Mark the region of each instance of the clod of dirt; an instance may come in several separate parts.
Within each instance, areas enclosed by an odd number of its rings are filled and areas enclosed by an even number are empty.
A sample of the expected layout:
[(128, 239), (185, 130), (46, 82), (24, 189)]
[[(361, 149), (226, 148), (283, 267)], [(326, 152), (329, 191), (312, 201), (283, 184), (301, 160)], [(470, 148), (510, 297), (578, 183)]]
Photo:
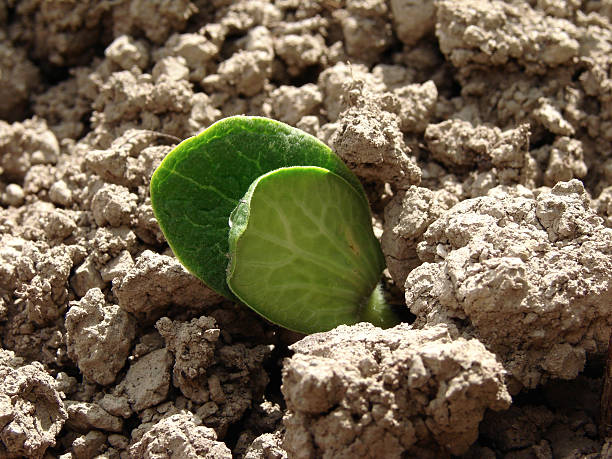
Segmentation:
[(35, 165), (48, 164), (56, 164), (59, 153), (59, 144), (53, 133), (48, 129), (45, 121), (35, 118), (19, 123), (8, 124), (0, 119), (0, 176), (5, 182), (22, 184), (27, 172)]
[[(600, 106), (609, 104), (609, 43), (612, 36), (608, 18), (604, 18), (597, 10), (582, 10), (573, 2), (515, 2), (463, 0), (458, 2), (444, 1), (437, 4), (437, 31), (442, 51), (457, 67), (456, 76), (466, 103), (449, 111), (444, 117), (460, 117), (479, 124), (485, 121), (506, 129), (530, 122), (532, 131), (532, 144), (551, 144), (550, 135), (575, 136), (582, 141), (587, 165), (592, 166), (599, 163), (604, 146), (612, 137), (612, 125), (609, 114), (601, 114)], [(596, 172), (589, 180), (599, 181)]]
[(157, 222), (150, 202), (150, 198), (148, 198), (136, 209), (136, 224), (134, 230), (138, 237), (144, 242), (152, 246), (162, 246), (165, 242), (165, 238)]
[(380, 83), (368, 70), (367, 66), (361, 65), (350, 65), (340, 62), (335, 65), (323, 71), (319, 76), (317, 84), (323, 96), (323, 106), (330, 121), (336, 122), (341, 112), (347, 108), (347, 102), (344, 97), (347, 81), (354, 80), (362, 80), (370, 87), (377, 87)]
[(220, 114), (210, 103), (209, 97), (203, 92), (194, 93), (192, 86), (188, 80), (177, 80), (171, 75), (156, 75), (157, 79), (147, 73), (135, 74), (128, 70), (110, 72), (102, 66), (88, 78), (95, 81), (92, 107), (97, 111), (91, 120), (95, 131), (90, 134), (91, 144), (106, 148), (117, 137), (129, 129), (137, 128), (156, 131), (161, 130), (166, 133), (183, 138), (195, 134), (218, 118)]
[(302, 71), (308, 67), (316, 65), (325, 61), (328, 51), (325, 43), (325, 39), (319, 34), (313, 35), (309, 33), (298, 34), (290, 33), (278, 37), (274, 42), (274, 48), (276, 55), (282, 59), (286, 65), (288, 74), (294, 76), (299, 76)]
[(103, 290), (108, 286), (108, 282), (112, 280), (116, 283), (122, 279), (133, 266), (133, 260), (130, 255), (135, 252), (137, 245), (137, 237), (129, 228), (125, 227), (112, 228), (104, 227), (91, 232), (87, 235), (87, 239), (84, 243), (89, 254), (75, 269), (70, 279), (70, 285), (79, 297), (83, 297), (91, 288), (98, 288)]
[[(231, 91), (244, 96), (251, 97), (258, 93), (263, 89), (264, 85), (271, 74), (273, 57), (273, 54), (263, 50), (241, 50), (228, 59), (222, 62), (218, 68), (218, 76), (220, 80), (218, 84), (226, 85)], [(203, 82), (210, 84), (211, 78)]]
[(397, 113), (401, 110), (399, 100), (390, 93), (378, 94), (373, 92), (361, 81), (353, 81), (345, 86), (349, 107), (340, 114), (335, 132), (330, 140), (330, 145), (358, 176), (366, 180), (392, 184), (401, 190), (420, 182), (421, 172), (414, 159), (408, 156), (409, 150), (404, 141), (400, 126), (400, 118)]
[(34, 267), (32, 261), (27, 259), (27, 252), (36, 250), (34, 242), (27, 241), (20, 237), (16, 237), (9, 234), (4, 234), (0, 239), (0, 287), (8, 291), (13, 291), (18, 288), (21, 282), (28, 282), (34, 275), (33, 271)]
[(97, 225), (101, 227), (107, 224), (114, 227), (118, 227), (123, 225), (128, 226), (131, 222), (137, 206), (138, 197), (132, 193), (126, 188), (119, 185), (109, 184), (104, 184), (96, 193), (92, 198), (91, 207), (94, 219)]
[(26, 54), (22, 48), (15, 48), (8, 43), (2, 41), (0, 44), (0, 99), (2, 102), (0, 105), (0, 118), (11, 121), (18, 120), (26, 116), (28, 109), (29, 94), (39, 85), (39, 70), (27, 59)]
[(407, 134), (423, 133), (434, 114), (438, 97), (438, 91), (434, 82), (430, 80), (423, 83), (413, 83), (414, 75), (409, 74), (404, 67), (389, 65), (378, 65), (369, 73), (367, 67), (360, 65), (347, 65), (343, 63), (339, 63), (322, 72), (319, 77), (318, 86), (323, 96), (323, 105), (327, 113), (327, 117), (331, 122), (336, 122), (341, 112), (356, 104), (360, 106), (366, 104), (369, 98), (371, 104), (382, 105), (383, 109), (399, 116), (399, 127), (401, 131)]
[(544, 184), (551, 187), (561, 181), (568, 181), (574, 178), (583, 178), (587, 176), (588, 169), (584, 159), (584, 150), (582, 142), (578, 140), (563, 136), (556, 138), (552, 145), (543, 146), (532, 153), (537, 159), (541, 157), (545, 162), (543, 169), (545, 169), (544, 176)]
[[(153, 75), (156, 80), (160, 79), (155, 74), (164, 75), (176, 75), (176, 69), (169, 68), (178, 64), (187, 68), (186, 78), (172, 78), (178, 81), (180, 79), (187, 79), (194, 82), (201, 82), (207, 75), (208, 64), (216, 57), (219, 51), (219, 47), (217, 43), (200, 34), (187, 33), (185, 34), (174, 34), (168, 39), (163, 48), (160, 48), (155, 54), (156, 65), (157, 69), (153, 68)], [(163, 67), (166, 67), (167, 71), (163, 71)]]
[[(8, 307), (4, 312), (6, 322), (1, 333), (4, 345), (19, 354), (32, 360), (39, 358), (44, 364), (65, 362), (65, 348), (62, 343), (61, 333), (54, 322), (65, 312), (70, 296), (67, 280), (74, 262), (82, 259), (79, 247), (62, 245), (51, 248), (43, 241), (32, 242), (6, 233), (0, 239), (0, 292)], [(18, 226), (18, 234), (27, 229)], [(15, 303), (20, 304), (19, 308), (11, 307)]]
[(286, 432), (283, 444), (290, 457), (398, 457), (405, 453), (418, 457), (437, 457), (447, 453), (462, 454), (478, 437), (478, 425), (486, 409), (502, 410), (508, 407), (511, 401), (503, 381), (504, 371), (500, 363), (479, 341), (452, 337), (445, 325), (417, 330), (405, 324), (384, 331), (366, 323), (350, 327), (341, 326), (329, 332), (310, 335), (290, 347), (296, 354), (284, 364), (282, 391), (286, 399), (288, 411), (284, 421)]
[(129, 369), (125, 377), (116, 387), (113, 395), (126, 397), (129, 404), (133, 411), (139, 412), (149, 407), (154, 406), (162, 402), (166, 399), (170, 386), (170, 371), (172, 364), (172, 355), (165, 348), (153, 351), (141, 357), (130, 365)]
[(220, 2), (220, 7), (215, 12), (218, 19), (218, 24), (232, 32), (240, 31), (245, 32), (260, 25), (270, 27), (278, 22), (282, 17), (278, 6), (273, 3), (266, 0), (239, 0), (230, 2)]
[(214, 362), (214, 355), (220, 331), (213, 318), (203, 316), (190, 322), (173, 321), (165, 317), (157, 321), (156, 327), (166, 343), (167, 349), (174, 355), (175, 359), (173, 370), (173, 385), (179, 388), (186, 397), (196, 402), (203, 403), (209, 400), (210, 396), (205, 377), (207, 370)]
[(581, 181), (559, 182), (550, 192), (543, 192), (535, 197), (522, 197), (503, 194), (466, 200), (456, 205), (430, 225), (418, 247), (418, 256), (426, 262), (409, 273), (406, 282), (406, 303), (417, 316), (417, 324), (445, 322), (455, 325), (469, 336), (476, 336), (503, 361), (505, 367), (520, 385), (532, 388), (550, 378), (574, 379), (584, 367), (587, 353), (602, 352), (607, 348), (612, 321), (609, 305), (612, 300), (612, 284), (608, 274), (612, 266), (612, 230), (604, 227), (601, 220), (589, 207), (589, 200)]
[(406, 45), (414, 45), (424, 36), (434, 31), (435, 17), (435, 9), (433, 0), (391, 0), (390, 2), (392, 17), (394, 21), (395, 27), (394, 27), (399, 39)]
[(33, 458), (42, 458), (47, 448), (55, 444), (56, 438), (68, 416), (56, 387), (55, 381), (45, 370), (39, 362), (35, 362), (25, 365), (23, 359), (16, 357), (13, 352), (0, 349), (0, 456), (10, 458), (26, 457)]
[[(530, 402), (528, 398), (520, 400), (505, 412), (487, 412), (480, 426), (481, 443), (492, 446), (503, 457), (609, 457), (609, 454), (597, 439), (597, 420), (599, 416), (599, 400), (601, 392), (601, 379), (580, 376), (573, 381), (554, 380), (540, 387), (538, 391), (539, 396)], [(475, 445), (464, 457), (471, 458), (494, 457), (486, 453), (483, 447)]]
[(172, 147), (164, 146), (150, 146), (159, 139), (158, 133), (144, 130), (129, 129), (113, 142), (109, 148), (104, 150), (91, 150), (86, 153), (85, 160), (85, 169), (89, 172), (96, 174), (107, 183), (118, 185), (132, 189), (141, 185), (147, 185), (152, 174)]
[[(286, 453), (282, 448), (282, 428), (281, 423), (284, 412), (280, 405), (264, 399), (264, 401), (259, 403), (254, 403), (251, 411), (244, 419), (244, 429), (239, 436), (233, 451), (234, 454), (243, 457), (249, 454), (253, 457), (267, 457), (280, 459), (286, 457)], [(266, 431), (269, 434), (261, 434)]]
[(602, 191), (597, 199), (592, 201), (592, 207), (597, 211), (598, 215), (604, 218), (604, 221), (607, 227), (612, 227), (612, 187), (605, 187)]
[(416, 84), (402, 85), (393, 89), (393, 94), (399, 99), (400, 105), (399, 114), (401, 131), (405, 133), (416, 133), (420, 134), (425, 131), (431, 118), (433, 117), (438, 96), (438, 92), (435, 83), (431, 80), (421, 84)]
[(99, 39), (103, 23), (102, 18), (110, 9), (112, 2), (101, 2), (88, 0), (73, 4), (69, 3), (50, 3), (43, 0), (35, 0), (19, 3), (15, 9), (15, 13), (19, 19), (17, 26), (11, 29), (14, 39), (25, 44), (32, 56), (39, 60), (43, 60), (57, 66), (82, 64), (92, 56), (95, 46)]
[(184, 412), (179, 414), (174, 414), (161, 420), (148, 430), (139, 441), (132, 445), (129, 450), (131, 457), (138, 457), (156, 459), (167, 458), (170, 451), (173, 458), (178, 459), (189, 459), (197, 457), (228, 459), (232, 458), (231, 452), (224, 443), (218, 441), (214, 430), (201, 425), (201, 421), (189, 412)]
[(23, 204), (25, 199), (25, 196), (23, 188), (16, 184), (12, 183), (7, 185), (4, 191), (0, 196), (0, 202), (1, 202), (9, 206), (17, 207)]
[(68, 414), (67, 424), (72, 428), (78, 431), (88, 431), (92, 429), (114, 432), (121, 432), (123, 427), (123, 419), (111, 415), (97, 404), (77, 401), (66, 400), (64, 403)]
[(393, 42), (392, 28), (388, 18), (389, 14), (387, 3), (383, 0), (347, 0), (345, 10), (337, 10), (334, 15), (339, 21), (343, 32), (345, 49), (350, 58), (359, 62), (371, 64), (380, 60), (380, 56)]
[(259, 459), (263, 458), (268, 459), (287, 459), (288, 457), (287, 452), (282, 447), (282, 435), (280, 431), (272, 433), (266, 433), (259, 436), (254, 440), (246, 451), (243, 459)]
[[(545, 15), (540, 11), (532, 9), (526, 4), (512, 4), (497, 0), (490, 1), (474, 0), (444, 0), (436, 3), (436, 31), (442, 51), (456, 67), (464, 67), (471, 64), (503, 65), (513, 58), (530, 72), (544, 72), (547, 67), (553, 67), (567, 63), (577, 55), (580, 46), (578, 28), (568, 20)], [(518, 31), (528, 31), (527, 35)]]
[(182, 57), (167, 56), (159, 60), (152, 69), (152, 75), (155, 82), (160, 81), (162, 77), (170, 79), (172, 81), (186, 80), (189, 75), (189, 68), (187, 67), (185, 59)]
[(119, 306), (139, 318), (154, 320), (160, 317), (168, 307), (172, 305), (197, 309), (219, 303), (224, 299), (187, 271), (175, 258), (159, 254), (146, 250), (137, 258), (133, 267), (121, 278), (116, 278), (113, 282), (113, 290), (118, 299)]
[(300, 87), (288, 86), (281, 86), (273, 91), (270, 95), (272, 102), (272, 110), (274, 117), (283, 122), (294, 125), (300, 121), (305, 116), (314, 115), (322, 102), (322, 96), (320, 91), (316, 85), (310, 83)]
[(468, 122), (457, 119), (453, 119), (437, 124), (430, 124), (425, 131), (425, 139), (433, 158), (456, 170), (467, 169), (476, 169), (480, 172), (491, 171), (495, 177), (493, 183), (505, 185), (518, 183), (533, 188), (536, 170), (534, 161), (529, 154), (529, 125), (522, 125), (516, 128), (502, 132), (499, 128), (482, 125), (475, 127)]
[(384, 219), (384, 229), (381, 240), (381, 245), (389, 271), (396, 285), (403, 290), (407, 274), (422, 263), (417, 254), (417, 245), (430, 224), (460, 200), (456, 196), (444, 189), (433, 191), (426, 188), (412, 186), (407, 190), (399, 193), (385, 206)]
[(573, 126), (564, 117), (560, 110), (551, 102), (542, 97), (539, 107), (534, 112), (534, 118), (538, 121), (551, 132), (558, 135), (571, 135), (575, 133)]
[(34, 95), (32, 108), (35, 115), (40, 118), (44, 118), (58, 139), (77, 139), (81, 137), (85, 128), (85, 122), (91, 114), (91, 100), (85, 95), (87, 86), (81, 80), (89, 77), (89, 73), (83, 75), (87, 68), (81, 68), (75, 71), (78, 76), (65, 80), (41, 93)]
[(77, 226), (76, 222), (80, 213), (56, 208), (52, 204), (42, 201), (36, 201), (28, 205), (23, 206), (16, 212), (17, 220), (20, 224), (19, 233), (29, 239), (39, 239), (46, 242), (53, 247), (60, 245), (64, 240), (77, 233)]
[(105, 56), (115, 64), (124, 70), (130, 70), (134, 68), (144, 70), (147, 66), (149, 60), (148, 49), (145, 41), (137, 41), (126, 35), (122, 35), (114, 40), (105, 50)]
[(136, 0), (129, 2), (120, 2), (113, 10), (113, 30), (115, 37), (123, 34), (132, 35), (143, 33), (154, 43), (162, 43), (169, 37), (172, 32), (182, 30), (185, 26), (188, 19), (197, 11), (197, 7), (188, 0), (180, 0), (169, 2), (162, 0)]
[(269, 381), (268, 375), (263, 367), (263, 363), (268, 357), (271, 351), (271, 347), (266, 345), (246, 346), (243, 342), (219, 347), (215, 354), (215, 363), (208, 368), (206, 381), (209, 400), (198, 409), (196, 413), (206, 425), (214, 428), (220, 440), (225, 438), (229, 426), (241, 419), (245, 413), (252, 405), (254, 400), (258, 400), (262, 395)]
[(134, 263), (132, 256), (128, 250), (122, 250), (117, 256), (113, 258), (106, 264), (102, 268), (100, 272), (100, 277), (105, 283), (113, 280), (116, 278), (121, 278), (133, 267)]
[(71, 190), (68, 186), (65, 181), (59, 180), (53, 184), (49, 190), (49, 198), (53, 203), (61, 206), (68, 207), (72, 204), (73, 199)]
[(99, 453), (106, 452), (107, 455), (111, 456), (111, 450), (104, 451), (106, 446), (107, 436), (103, 433), (96, 430), (92, 430), (86, 434), (78, 436), (71, 444), (71, 450), (72, 456), (76, 459), (84, 459), (93, 457), (97, 457)]
[(101, 290), (93, 287), (80, 301), (72, 303), (65, 320), (68, 355), (74, 360), (85, 377), (101, 385), (107, 385), (112, 383), (128, 357), (135, 334), (135, 321), (130, 315), (116, 305), (107, 304)]
[(15, 291), (16, 296), (23, 299), (25, 306), (25, 315), (30, 322), (40, 325), (48, 324), (57, 319), (64, 313), (68, 296), (68, 279), (74, 262), (63, 246), (49, 248), (42, 244), (37, 247), (26, 244), (20, 260), (24, 269), (19, 273), (21, 282), (17, 287)]
[(127, 419), (133, 414), (132, 410), (126, 397), (113, 395), (114, 394), (105, 394), (103, 398), (102, 398), (97, 402), (100, 407), (107, 412), (115, 416), (120, 417)]

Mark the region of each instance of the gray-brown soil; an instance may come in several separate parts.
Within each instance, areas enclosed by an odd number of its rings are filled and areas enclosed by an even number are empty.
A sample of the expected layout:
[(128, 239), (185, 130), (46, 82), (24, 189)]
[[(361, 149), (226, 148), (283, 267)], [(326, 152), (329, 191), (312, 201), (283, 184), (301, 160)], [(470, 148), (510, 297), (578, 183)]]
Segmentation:
[[(599, 426), (600, 400), (612, 313), (612, 0), (0, 0), (0, 457), (63, 458), (439, 458), (610, 458), (612, 447)], [(168, 247), (153, 215), (147, 188), (152, 173), (177, 140), (196, 134), (217, 120), (234, 114), (265, 115), (301, 128), (330, 144), (365, 184), (388, 268), (385, 285), (392, 300), (405, 312), (405, 323), (386, 331), (362, 324), (304, 337), (285, 331), (211, 291), (182, 267)]]

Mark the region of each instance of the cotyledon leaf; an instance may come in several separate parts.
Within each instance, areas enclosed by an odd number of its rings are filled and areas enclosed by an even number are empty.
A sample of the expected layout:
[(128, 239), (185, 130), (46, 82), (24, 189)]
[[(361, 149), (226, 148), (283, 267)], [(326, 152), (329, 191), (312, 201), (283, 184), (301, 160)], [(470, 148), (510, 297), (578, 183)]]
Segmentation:
[(227, 274), (228, 286), (241, 301), (269, 320), (290, 329), (304, 333), (325, 331), (341, 324), (352, 324), (366, 320), (384, 328), (397, 324), (397, 318), (385, 303), (377, 286), (385, 264), (378, 241), (373, 233), (369, 208), (358, 191), (339, 175), (320, 167), (303, 166), (283, 168), (268, 173), (258, 178), (250, 187), (231, 216), (229, 237), (230, 257)]
[(181, 263), (191, 272), (213, 289), (229, 298), (234, 298), (226, 283), (226, 269), (228, 261), (228, 221), (231, 213), (254, 181), (263, 174), (279, 168), (291, 166), (316, 166), (328, 169), (344, 179), (367, 205), (367, 198), (359, 181), (337, 155), (326, 145), (311, 135), (278, 121), (260, 117), (234, 116), (218, 121), (198, 135), (185, 140), (168, 154), (152, 176), (150, 189), (153, 211), (170, 246)]

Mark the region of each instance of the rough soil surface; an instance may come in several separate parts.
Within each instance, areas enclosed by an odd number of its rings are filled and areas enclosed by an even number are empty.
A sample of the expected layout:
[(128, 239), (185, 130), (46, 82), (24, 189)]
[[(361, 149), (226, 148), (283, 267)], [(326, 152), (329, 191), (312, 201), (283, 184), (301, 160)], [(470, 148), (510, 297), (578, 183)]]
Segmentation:
[[(612, 458), (612, 439), (606, 439), (599, 423), (599, 403), (612, 320), (612, 7), (610, 0), (134, 0), (118, 1), (0, 0), (0, 457), (5, 458), (359, 458), (439, 457), (486, 458)], [(387, 265), (385, 284), (390, 300), (405, 312), (406, 323), (385, 331), (364, 323), (306, 337), (277, 328), (243, 306), (221, 298), (186, 271), (173, 256), (153, 216), (148, 190), (151, 173), (177, 142), (234, 113), (269, 116), (298, 127), (329, 143), (365, 184)]]
[(284, 364), (282, 391), (288, 406), (284, 421), (286, 431), (283, 445), (291, 457), (306, 458), (318, 456), (341, 457), (400, 457), (404, 452), (415, 457), (436, 457), (446, 451), (456, 454), (465, 453), (478, 435), (478, 425), (486, 409), (501, 410), (510, 407), (511, 400), (504, 383), (504, 370), (498, 359), (477, 340), (453, 339), (445, 327), (414, 329), (406, 324), (384, 331), (364, 322), (354, 327), (341, 326), (330, 332), (312, 335), (291, 346), (295, 355)]

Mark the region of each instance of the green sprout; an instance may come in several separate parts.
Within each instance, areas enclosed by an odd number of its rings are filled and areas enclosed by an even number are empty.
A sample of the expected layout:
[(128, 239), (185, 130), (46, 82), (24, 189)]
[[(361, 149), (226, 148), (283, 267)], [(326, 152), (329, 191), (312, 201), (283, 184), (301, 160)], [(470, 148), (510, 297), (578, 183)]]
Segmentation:
[(232, 300), (239, 300), (270, 321), (286, 328), (303, 333), (326, 331), (340, 325), (367, 321), (384, 328), (394, 326), (399, 320), (385, 301), (378, 282), (385, 265), (379, 243), (373, 233), (369, 205), (363, 187), (357, 178), (330, 148), (311, 135), (278, 121), (260, 117), (233, 116), (216, 122), (197, 136), (186, 139), (167, 155), (152, 176), (150, 190), (154, 213), (172, 250), (183, 265), (212, 289)]

